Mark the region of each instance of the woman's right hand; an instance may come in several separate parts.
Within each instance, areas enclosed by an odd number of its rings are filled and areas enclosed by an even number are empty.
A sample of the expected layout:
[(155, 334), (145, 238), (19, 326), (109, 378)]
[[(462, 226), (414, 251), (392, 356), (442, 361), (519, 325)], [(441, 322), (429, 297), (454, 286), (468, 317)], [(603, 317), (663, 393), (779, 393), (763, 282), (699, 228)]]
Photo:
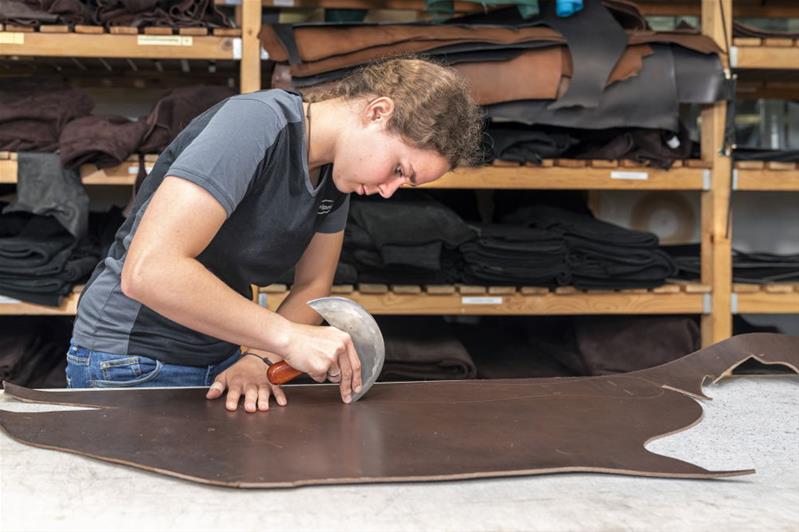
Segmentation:
[(357, 393), (362, 390), (361, 363), (351, 338), (349, 334), (332, 326), (317, 326), (292, 323), (286, 351), (283, 356), (287, 363), (296, 369), (306, 373), (317, 382), (324, 382), (328, 377), (334, 381), (340, 377), (339, 385), (342, 401), (350, 404), (353, 391)]

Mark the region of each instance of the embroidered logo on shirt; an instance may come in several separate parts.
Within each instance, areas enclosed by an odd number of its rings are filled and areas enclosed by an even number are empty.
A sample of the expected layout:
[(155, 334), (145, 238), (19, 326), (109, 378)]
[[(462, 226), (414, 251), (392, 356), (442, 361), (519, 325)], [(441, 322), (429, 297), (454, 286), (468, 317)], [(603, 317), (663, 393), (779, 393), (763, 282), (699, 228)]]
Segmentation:
[(329, 213), (333, 208), (334, 200), (325, 199), (320, 202), (317, 214), (320, 215), (325, 215)]

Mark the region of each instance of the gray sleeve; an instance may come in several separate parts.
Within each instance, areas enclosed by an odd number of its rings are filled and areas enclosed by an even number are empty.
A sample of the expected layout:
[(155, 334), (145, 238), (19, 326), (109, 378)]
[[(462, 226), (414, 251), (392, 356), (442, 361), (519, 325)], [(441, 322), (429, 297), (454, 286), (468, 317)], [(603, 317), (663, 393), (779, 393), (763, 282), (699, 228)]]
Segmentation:
[(336, 233), (345, 229), (348, 216), (350, 201), (350, 194), (347, 195), (344, 200), (334, 211), (330, 212), (317, 230), (318, 233)]
[(285, 119), (277, 114), (271, 107), (255, 99), (235, 98), (225, 103), (210, 120), (206, 126), (177, 157), (166, 174), (186, 179), (204, 188), (222, 205), (229, 217), (243, 198), (265, 156), (266, 151), (286, 124)]

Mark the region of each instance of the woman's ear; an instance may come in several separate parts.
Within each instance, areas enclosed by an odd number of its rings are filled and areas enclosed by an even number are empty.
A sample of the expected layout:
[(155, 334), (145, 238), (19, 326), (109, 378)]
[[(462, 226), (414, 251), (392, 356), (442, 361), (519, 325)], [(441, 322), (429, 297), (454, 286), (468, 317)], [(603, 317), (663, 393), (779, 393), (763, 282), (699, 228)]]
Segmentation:
[(392, 98), (388, 97), (378, 97), (368, 102), (365, 109), (365, 117), (368, 123), (375, 122), (381, 122), (386, 123), (393, 113), (394, 111), (394, 102)]

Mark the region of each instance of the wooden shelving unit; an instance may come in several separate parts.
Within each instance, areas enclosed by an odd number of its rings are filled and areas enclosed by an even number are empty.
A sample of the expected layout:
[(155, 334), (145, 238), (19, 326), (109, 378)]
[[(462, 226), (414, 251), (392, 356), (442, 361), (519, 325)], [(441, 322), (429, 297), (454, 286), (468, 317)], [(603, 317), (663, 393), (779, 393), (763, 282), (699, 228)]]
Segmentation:
[[(732, 292), (731, 236), (727, 228), (730, 190), (799, 190), (799, 170), (793, 165), (739, 162), (732, 173), (730, 158), (721, 152), (726, 105), (722, 103), (705, 109), (702, 119), (702, 159), (698, 161), (680, 161), (667, 171), (644, 167), (628, 161), (547, 160), (537, 167), (498, 163), (492, 166), (451, 172), (430, 186), (434, 188), (456, 189), (685, 190), (699, 191), (702, 199), (702, 273), (700, 283), (670, 284), (655, 290), (600, 292), (583, 292), (572, 289), (547, 290), (515, 287), (468, 287), (380, 286), (336, 287), (335, 291), (357, 299), (377, 314), (495, 314), (499, 315), (683, 313), (702, 314), (704, 345), (729, 337), (733, 307), (736, 312), (795, 311), (797, 292), (786, 292), (784, 287)], [(158, 29), (143, 33), (98, 33), (96, 28), (64, 33), (65, 29), (50, 28), (39, 32), (27, 32), (14, 28), (0, 28), (0, 55), (22, 57), (95, 57), (230, 60), (239, 61), (242, 93), (261, 89), (261, 60), (264, 56), (258, 38), (263, 8), (425, 9), (423, 0), (214, 0), (218, 5), (235, 5), (241, 29), (237, 35), (189, 35), (190, 31), (157, 35)], [(799, 4), (788, 2), (765, 6), (742, 0), (688, 0), (673, 2), (642, 0), (638, 3), (645, 15), (701, 15), (703, 32), (725, 47), (721, 7), (726, 12), (727, 35), (731, 35), (732, 16), (799, 16)], [(799, 46), (795, 41), (736, 39), (730, 55), (723, 54), (722, 63), (739, 68), (774, 69), (799, 69)], [(102, 170), (89, 166), (80, 169), (84, 184), (131, 186), (138, 171), (138, 160), (130, 160), (116, 167)], [(0, 314), (29, 313), (74, 314), (78, 294), (71, 295), (58, 310), (28, 305), (2, 304)], [(16, 164), (12, 154), (0, 155), (0, 183), (16, 182)], [(270, 288), (266, 294), (270, 307), (279, 303), (287, 292)], [(482, 9), (477, 3), (455, 2), (456, 13)]]
[(733, 289), (733, 313), (742, 314), (799, 314), (799, 283), (777, 283), (765, 285), (745, 284), (734, 284)]

